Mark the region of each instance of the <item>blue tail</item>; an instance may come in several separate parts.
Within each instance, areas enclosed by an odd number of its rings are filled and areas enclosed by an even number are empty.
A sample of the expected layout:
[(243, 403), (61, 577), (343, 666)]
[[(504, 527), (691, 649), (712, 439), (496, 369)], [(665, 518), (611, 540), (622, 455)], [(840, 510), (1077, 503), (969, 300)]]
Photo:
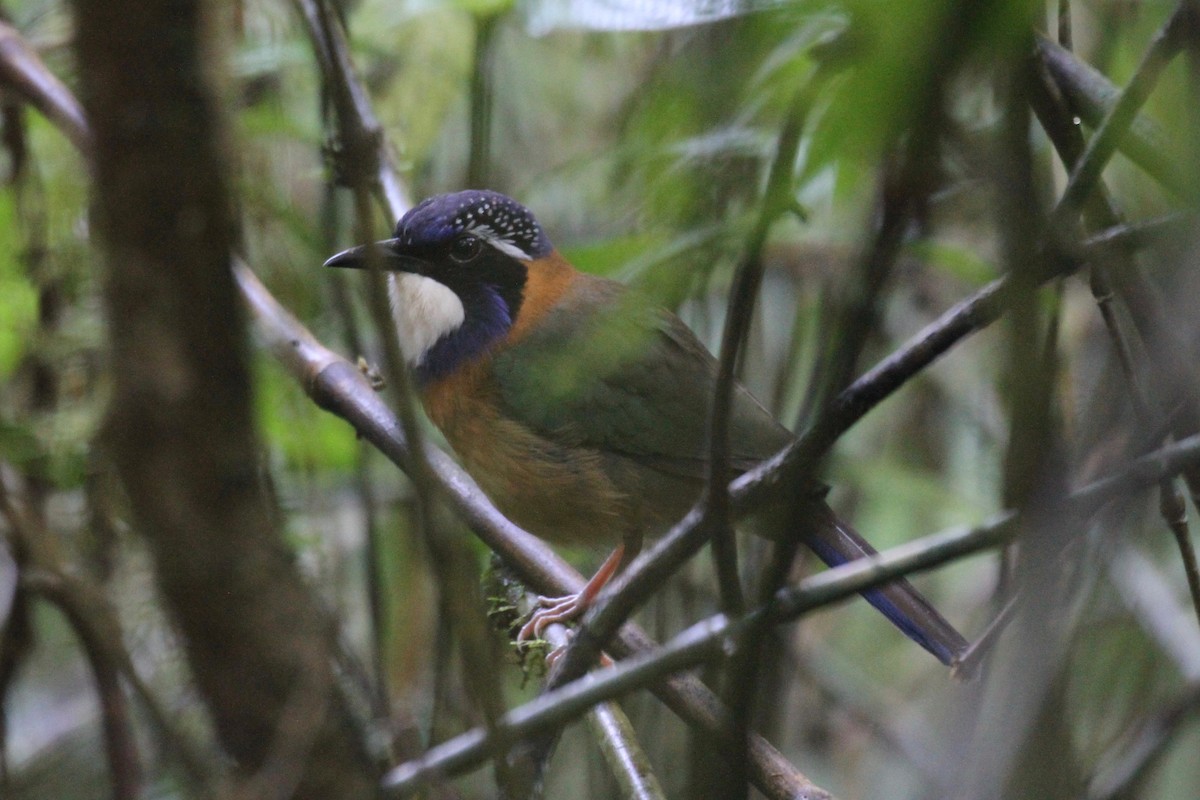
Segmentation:
[[(899, 579), (883, 586), (863, 592), (862, 596), (907, 636), (924, 648), (944, 664), (953, 666), (967, 646), (967, 642), (906, 579)], [(818, 520), (805, 542), (823, 562), (832, 568), (878, 552), (851, 527), (837, 518), (832, 511), (824, 507), (825, 519)]]

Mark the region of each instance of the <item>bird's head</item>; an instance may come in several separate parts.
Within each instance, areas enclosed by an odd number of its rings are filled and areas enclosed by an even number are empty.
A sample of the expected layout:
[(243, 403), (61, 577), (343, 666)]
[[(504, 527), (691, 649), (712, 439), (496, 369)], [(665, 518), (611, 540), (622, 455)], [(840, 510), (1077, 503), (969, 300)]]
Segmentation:
[(449, 374), (508, 335), (522, 308), (531, 264), (552, 254), (554, 248), (529, 210), (504, 195), (490, 191), (470, 190), (428, 198), (405, 214), (396, 225), (393, 238), (344, 251), (327, 260), (325, 266), (364, 268), (375, 258), (380, 268), (390, 273), (389, 292), (401, 347), (420, 380), (428, 382)]

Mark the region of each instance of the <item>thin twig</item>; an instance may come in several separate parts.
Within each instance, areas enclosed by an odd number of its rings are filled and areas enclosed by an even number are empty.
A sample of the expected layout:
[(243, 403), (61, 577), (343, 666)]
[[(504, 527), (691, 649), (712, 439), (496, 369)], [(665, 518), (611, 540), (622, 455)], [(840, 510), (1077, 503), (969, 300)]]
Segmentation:
[(780, 131), (758, 218), (748, 238), (730, 290), (718, 359), (718, 368), (710, 415), (708, 478), (706, 484), (705, 511), (712, 519), (713, 536), (712, 545), (723, 610), (730, 615), (742, 613), (745, 603), (739, 579), (738, 560), (728, 492), (730, 473), (730, 422), (738, 357), (751, 322), (755, 302), (763, 276), (762, 252), (769, 232), (774, 223), (794, 206), (792, 182), (800, 138), (811, 102), (815, 82), (809, 79), (797, 90)]
[[(1132, 272), (1132, 253), (1123, 249), (1109, 249), (1100, 253), (1091, 271), (1091, 286), (1128, 388), (1135, 416), (1147, 428), (1158, 428), (1164, 415), (1152, 400), (1136, 370), (1131, 346), (1123, 332), (1112, 304), (1115, 295), (1109, 275), (1114, 268), (1126, 273)], [(1032, 104), (1066, 167), (1073, 171), (1085, 153), (1085, 145), (1081, 134), (1056, 96), (1053, 81), (1044, 69), (1033, 83)], [(1172, 479), (1166, 479), (1160, 487), (1160, 511), (1176, 542), (1187, 579), (1194, 611), (1200, 621), (1200, 572), (1188, 528), (1185, 505)], [(1094, 226), (1109, 229), (1124, 222), (1111, 201), (1101, 178), (1096, 177), (1097, 189), (1084, 203), (1085, 219)], [(1200, 476), (1189, 475), (1189, 485), (1200, 485)]]
[(1054, 229), (1077, 212), (1099, 179), (1102, 171), (1143, 104), (1155, 86), (1162, 71), (1179, 51), (1194, 23), (1194, 10), (1191, 0), (1181, 0), (1169, 19), (1155, 35), (1132, 77), (1097, 129), (1072, 171), (1066, 188), (1048, 222), (1048, 228)]
[(111, 648), (98, 633), (91, 618), (91, 598), (84, 599), (81, 585), (60, 574), (54, 574), (34, 568), (25, 570), (21, 578), (24, 589), (50, 602), (62, 612), (79, 638), (95, 680), (103, 724), (105, 748), (109, 764), (113, 795), (118, 800), (135, 800), (141, 793), (141, 767), (127, 702), (119, 681), (119, 666), (111, 656)]
[(465, 186), (469, 188), (487, 188), (491, 163), (491, 131), (493, 100), (493, 67), (496, 34), (500, 17), (497, 13), (489, 11), (475, 16), (475, 41), (470, 90), (470, 142)]
[(1176, 541), (1192, 601), (1193, 610), (1200, 621), (1200, 567), (1198, 567), (1196, 551), (1192, 543), (1182, 499), (1172, 484), (1166, 484), (1171, 492), (1164, 491), (1162, 497), (1163, 514)]
[[(1084, 122), (1095, 128), (1099, 125), (1115, 104), (1119, 91), (1106, 77), (1057, 44), (1038, 36), (1035, 44), (1037, 56), (1043, 62), (1075, 114)], [(1131, 122), (1127, 134), (1118, 142), (1118, 149), (1151, 177), (1172, 192), (1183, 197), (1193, 196), (1196, 188), (1190, 183), (1187, 172), (1178, 169), (1178, 161), (1171, 157), (1170, 137), (1148, 117), (1138, 116)]]
[[(368, 254), (368, 308), (382, 340), (387, 379), (397, 403), (400, 420), (415, 457), (410, 460), (409, 478), (413, 482), (419, 532), (424, 540), (436, 581), (440, 614), (451, 622), (461, 642), (463, 673), (472, 697), (489, 722), (500, 714), (504, 706), (499, 674), (490, 666), (500, 659), (485, 625), (482, 600), (478, 595), (479, 578), (474, 559), (463, 543), (439, 524), (434, 506), (438, 496), (430, 465), (426, 460), (414, 391), (387, 300), (387, 278), (374, 252)], [(386, 184), (381, 174), (392, 171), (384, 155), (384, 139), (366, 96), (354, 73), (344, 34), (326, 2), (316, 0), (316, 19), (309, 24), (315, 50), (323, 55), (327, 69), (324, 76), (331, 88), (339, 131), (347, 144), (342, 163), (346, 180), (354, 191), (358, 239), (371, 242), (371, 187)], [(512, 794), (503, 761), (497, 761), (498, 774), (508, 794)], [(310, 0), (301, 0), (301, 7), (311, 6)], [(393, 214), (401, 210), (388, 207)]]
[[(779, 134), (757, 222), (750, 233), (729, 294), (726, 317), (718, 359), (718, 369), (710, 416), (708, 473), (703, 501), (712, 531), (712, 550), (724, 614), (734, 617), (745, 613), (745, 602), (739, 576), (737, 547), (729, 492), (731, 419), (737, 364), (751, 321), (764, 270), (763, 250), (772, 225), (795, 207), (793, 187), (795, 167), (801, 136), (817, 91), (826, 82), (820, 69), (796, 89)], [(733, 796), (744, 796), (747, 783), (747, 739), (750, 729), (762, 641), (762, 636), (749, 636), (728, 661), (722, 698), (732, 714), (735, 742), (729, 757), (734, 769), (724, 771), (723, 789)], [(787, 527), (775, 544), (761, 590), (770, 593), (785, 579), (796, 554), (801, 525)]]
[[(587, 715), (588, 724), (596, 739), (603, 756), (620, 790), (622, 797), (631, 800), (665, 800), (665, 795), (651, 767), (647, 756), (628, 717), (622, 708), (614, 701), (605, 701), (592, 708)], [(564, 624), (555, 623), (547, 627), (544, 637), (551, 647), (558, 648), (566, 646), (571, 638)], [(527, 601), (533, 601), (532, 596), (526, 595)], [(528, 602), (530, 611), (533, 603)]]
[[(364, 542), (362, 565), (367, 587), (371, 671), (374, 677), (369, 688), (373, 715), (379, 727), (386, 727), (392, 706), (388, 672), (384, 655), (387, 648), (386, 619), (387, 601), (384, 580), (383, 533), (380, 528), (378, 506), (370, 474), (370, 447), (360, 442), (356, 448), (353, 485), (364, 517), (362, 527)], [(351, 352), (363, 357), (366, 352), (345, 280), (335, 278), (328, 283), (335, 315), (342, 324), (344, 339)], [(324, 185), (321, 210), (321, 233), (326, 252), (333, 252), (340, 240), (338, 234), (337, 191), (331, 180)], [(396, 744), (392, 730), (386, 730), (386, 745), (390, 752)], [(323, 117), (328, 110), (327, 97), (322, 96)]]
[(638, 743), (632, 724), (623, 709), (616, 703), (610, 701), (596, 705), (588, 715), (589, 726), (599, 743), (603, 756), (615, 778), (622, 797), (632, 800), (665, 800), (666, 796), (651, 769), (645, 753)]
[(10, 495), (4, 480), (0, 476), (0, 516), (7, 522), (21, 557), (20, 589), (47, 600), (63, 613), (79, 640), (95, 679), (113, 794), (119, 800), (133, 800), (139, 795), (142, 781), (140, 761), (126, 699), (120, 684), (119, 675), (122, 659), (113, 655), (120, 645), (119, 627), (101, 628), (98, 621), (114, 622), (94, 610), (104, 604), (99, 592), (82, 578), (71, 577), (57, 568), (59, 556), (54, 540), (42, 529), (39, 521), (21, 510)]
[[(134, 692), (168, 752), (175, 755), (200, 796), (213, 799), (217, 794), (213, 786), (221, 777), (213, 778), (216, 769), (192, 742), (180, 732), (136, 669), (125, 645), (118, 616), (102, 590), (67, 565), (55, 544), (55, 538), (36, 521), (20, 511), (12, 501), (4, 481), (0, 479), (0, 514), (9, 522), (9, 529), (28, 564), (21, 583), (25, 590), (44, 592), (46, 597), (61, 607), (84, 644), (89, 659), (102, 658), (104, 663), (94, 668), (103, 672), (107, 683), (107, 665), (111, 663)], [(102, 711), (108, 712), (115, 702), (119, 710), (120, 700), (102, 703)], [(102, 647), (104, 652), (94, 651), (88, 647)], [(32, 583), (25, 583), (29, 574), (33, 574)]]
[(1194, 684), (1184, 694), (1171, 704), (1148, 715), (1142, 722), (1135, 735), (1116, 744), (1099, 762), (1109, 765), (1108, 769), (1094, 780), (1087, 793), (1088, 800), (1118, 800), (1132, 796), (1131, 790), (1143, 780), (1151, 768), (1161, 760), (1170, 746), (1178, 741), (1177, 733), (1181, 727), (1194, 719), (1200, 710), (1200, 685)]
[(989, 623), (984, 632), (975, 638), (961, 656), (959, 660), (959, 668), (968, 675), (977, 673), (983, 660), (992, 649), (1001, 635), (1012, 621), (1024, 594), (1017, 590), (1000, 609)]
[(33, 47), (9, 24), (0, 22), (0, 82), (18, 92), (20, 96), (33, 105), (58, 127), (85, 156), (91, 151), (91, 134), (81, 106), (69, 89), (49, 70)]
[(354, 71), (344, 33), (339, 25), (331, 24), (326, 12), (317, 0), (293, 0), (307, 28), (321, 68), (325, 84), (333, 89), (335, 102), (346, 113), (339, 113), (338, 120), (341, 125), (339, 140), (343, 146), (354, 153), (351, 164), (373, 164), (375, 168), (368, 178), (373, 180), (393, 219), (399, 219), (412, 203), (398, 175), (380, 125), (374, 113), (365, 89)]

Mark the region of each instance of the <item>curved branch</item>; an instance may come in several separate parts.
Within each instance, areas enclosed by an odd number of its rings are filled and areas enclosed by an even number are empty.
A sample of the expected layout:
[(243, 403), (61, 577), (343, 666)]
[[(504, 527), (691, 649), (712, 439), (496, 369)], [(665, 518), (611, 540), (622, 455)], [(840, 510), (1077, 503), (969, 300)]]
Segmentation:
[(7, 23), (0, 22), (0, 82), (13, 89), (23, 98), (44, 114), (86, 156), (90, 153), (92, 142), (91, 133), (81, 106), (73, 94), (48, 68), (37, 53), (17, 30)]
[(119, 659), (113, 657), (110, 643), (112, 631), (99, 631), (90, 614), (94, 598), (88, 598), (85, 585), (62, 574), (57, 574), (34, 568), (26, 570), (22, 576), (22, 583), (25, 589), (49, 602), (61, 611), (79, 639), (96, 682), (96, 690), (99, 697), (105, 745), (111, 774), (113, 795), (116, 800), (135, 800), (141, 793), (141, 769), (127, 701), (119, 681), (120, 669)]

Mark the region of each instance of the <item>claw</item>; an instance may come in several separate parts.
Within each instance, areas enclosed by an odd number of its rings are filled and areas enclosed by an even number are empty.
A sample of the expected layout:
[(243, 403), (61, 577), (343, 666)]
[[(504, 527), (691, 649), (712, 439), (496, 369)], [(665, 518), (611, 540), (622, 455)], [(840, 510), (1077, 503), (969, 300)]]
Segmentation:
[[(517, 634), (516, 640), (519, 644), (541, 639), (547, 627), (556, 623), (566, 623), (578, 619), (590, 606), (601, 590), (621, 565), (627, 547), (622, 543), (614, 550), (584, 587), (577, 593), (560, 597), (550, 598), (539, 595), (536, 608)], [(565, 646), (559, 645), (546, 657), (547, 666), (552, 668)]]
[(516, 638), (519, 643), (540, 639), (546, 627), (555, 623), (566, 623), (577, 619), (586, 609), (589, 603), (582, 592), (557, 598), (539, 597), (537, 601), (538, 607), (531, 615), (529, 620), (522, 626)]

